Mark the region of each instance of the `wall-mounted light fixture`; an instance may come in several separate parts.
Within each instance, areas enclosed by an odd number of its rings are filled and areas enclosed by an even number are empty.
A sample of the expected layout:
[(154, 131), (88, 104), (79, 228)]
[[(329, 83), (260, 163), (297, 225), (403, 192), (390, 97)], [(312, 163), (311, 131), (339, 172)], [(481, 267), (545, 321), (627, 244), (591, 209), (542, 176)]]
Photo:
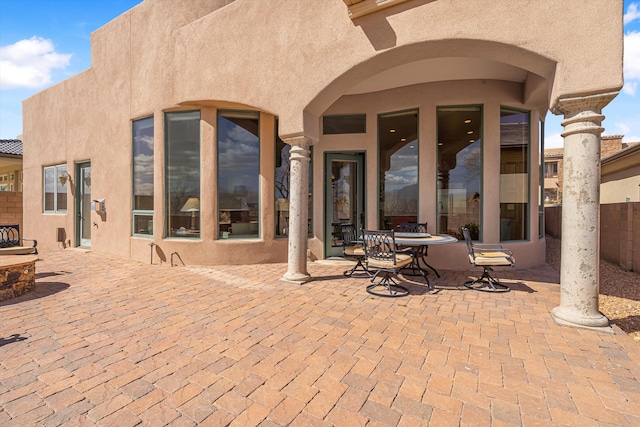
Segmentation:
[(65, 171), (64, 171), (59, 174), (59, 180), (60, 184), (64, 186), (67, 182), (68, 180), (70, 184), (73, 184), (72, 177)]

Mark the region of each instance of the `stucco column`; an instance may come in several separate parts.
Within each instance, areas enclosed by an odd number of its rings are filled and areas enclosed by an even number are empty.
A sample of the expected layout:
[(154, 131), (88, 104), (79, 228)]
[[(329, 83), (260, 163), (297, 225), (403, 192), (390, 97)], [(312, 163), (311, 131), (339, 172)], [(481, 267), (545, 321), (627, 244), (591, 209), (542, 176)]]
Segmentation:
[(307, 273), (307, 257), (308, 221), (309, 216), (308, 207), (310, 147), (313, 142), (308, 138), (300, 136), (286, 139), (283, 141), (290, 145), (290, 178), (289, 211), (288, 260), (288, 270), (282, 278), (288, 282), (303, 283), (311, 280), (311, 276)]
[(609, 93), (576, 98), (560, 99), (554, 111), (564, 114), (563, 128), (564, 147), (562, 211), (561, 263), (560, 280), (561, 290), (560, 305), (552, 310), (551, 314), (557, 324), (578, 327), (611, 331), (608, 320), (599, 310), (599, 259), (600, 165), (601, 123), (604, 117), (601, 113), (603, 107), (614, 98), (617, 93)]

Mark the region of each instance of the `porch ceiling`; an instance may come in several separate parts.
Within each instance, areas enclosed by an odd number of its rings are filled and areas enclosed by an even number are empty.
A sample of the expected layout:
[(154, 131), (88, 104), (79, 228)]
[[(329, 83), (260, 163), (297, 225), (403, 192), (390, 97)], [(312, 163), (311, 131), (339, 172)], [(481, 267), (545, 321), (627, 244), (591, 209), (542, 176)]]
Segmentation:
[(352, 95), (373, 92), (421, 83), (456, 80), (485, 79), (502, 80), (516, 82), (524, 82), (529, 74), (526, 70), (503, 63), (485, 59), (454, 57), (446, 57), (444, 58), (432, 58), (399, 65), (364, 80), (352, 87), (346, 94)]

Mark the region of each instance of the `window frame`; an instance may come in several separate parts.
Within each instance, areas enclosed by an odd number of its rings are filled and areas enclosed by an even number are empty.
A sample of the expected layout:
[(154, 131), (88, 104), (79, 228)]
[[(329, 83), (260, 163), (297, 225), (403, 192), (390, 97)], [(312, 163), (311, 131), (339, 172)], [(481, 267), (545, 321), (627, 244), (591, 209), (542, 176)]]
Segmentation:
[[(155, 138), (155, 121), (154, 114), (136, 119), (131, 121), (132, 143), (132, 201), (131, 199), (132, 207), (131, 228), (132, 236), (147, 238), (153, 238), (155, 230), (153, 226), (154, 218), (154, 209), (148, 210), (140, 209), (136, 209), (136, 196), (135, 192), (136, 182), (136, 160), (135, 162), (136, 145), (135, 124), (142, 121), (151, 119), (152, 138)], [(140, 233), (136, 232), (136, 216), (151, 216), (151, 231), (148, 233)], [(153, 159), (152, 163), (153, 167), (152, 175), (153, 193), (153, 198), (155, 201), (155, 142), (152, 148), (152, 153)]]
[[(531, 184), (531, 165), (532, 155), (531, 157), (532, 144), (531, 137), (532, 133), (531, 124), (532, 114), (530, 110), (502, 105), (500, 105), (500, 114), (504, 111), (506, 111), (518, 114), (526, 114), (528, 118), (527, 125), (527, 140), (526, 147), (527, 151), (526, 155), (527, 157), (525, 162), (527, 170), (526, 171), (527, 177), (526, 181), (527, 199), (526, 206), (524, 209), (526, 216), (524, 227), (525, 233), (524, 239), (515, 239), (503, 240), (500, 237), (500, 242), (526, 242), (531, 241), (531, 214), (530, 212), (532, 199)], [(502, 169), (502, 140), (500, 140), (500, 166)], [(500, 115), (500, 121), (501, 121), (503, 115)], [(499, 205), (502, 205), (501, 200)]]
[(178, 235), (178, 230), (176, 230), (176, 234), (172, 236), (169, 218), (171, 216), (170, 183), (169, 181), (170, 177), (168, 172), (169, 164), (169, 122), (168, 117), (171, 115), (189, 114), (198, 113), (198, 151), (199, 155), (198, 160), (198, 199), (201, 200), (202, 196), (202, 128), (202, 110), (198, 109), (185, 110), (165, 111), (163, 116), (164, 122), (164, 151), (163, 155), (164, 159), (164, 184), (163, 195), (165, 211), (163, 215), (163, 236), (167, 239), (185, 239), (189, 241), (197, 241), (202, 239), (202, 219), (200, 215), (198, 217), (198, 223), (199, 229), (197, 235), (189, 235), (187, 230), (186, 235)]
[[(360, 134), (365, 134), (367, 131), (367, 113), (354, 113), (352, 114), (340, 114), (326, 115), (322, 116), (322, 135), (337, 135)], [(350, 131), (346, 132), (342, 131), (331, 131), (327, 132), (327, 128), (325, 122), (326, 119), (339, 119), (341, 118), (345, 119), (348, 118), (357, 118), (363, 120), (362, 125), (362, 130)]]
[[(65, 209), (58, 208), (58, 183), (63, 171), (69, 178), (68, 170), (68, 166), (65, 162), (60, 164), (57, 164), (43, 167), (43, 199), (42, 197), (43, 205), (43, 213), (48, 214), (66, 214), (68, 211), (68, 190), (66, 191), (67, 197)], [(46, 189), (47, 183), (47, 170), (54, 170), (53, 193), (53, 209), (49, 211), (46, 207), (46, 201), (47, 193)], [(66, 186), (69, 179), (68, 177), (63, 184), (60, 185)]]
[[(447, 230), (441, 230), (441, 215), (439, 207), (442, 201), (440, 196), (442, 190), (439, 186), (440, 183), (439, 172), (440, 153), (443, 145), (440, 141), (442, 133), (438, 123), (440, 112), (454, 111), (465, 111), (467, 108), (471, 113), (477, 107), (480, 119), (478, 133), (479, 135), (472, 144), (480, 140), (479, 153), (479, 176), (478, 189), (479, 197), (477, 233), (470, 227), (471, 235), (474, 241), (482, 242), (484, 238), (484, 196), (485, 192), (484, 183), (485, 163), (484, 159), (485, 149), (485, 142), (484, 138), (485, 126), (485, 103), (471, 103), (469, 104), (451, 104), (437, 105), (436, 108), (435, 124), (436, 128), (436, 164), (434, 169), (436, 184), (436, 209), (435, 214), (436, 222), (435, 229), (437, 233), (454, 236), (460, 240), (464, 239), (461, 230), (450, 230), (447, 225)], [(449, 220), (447, 216), (447, 224)]]
[[(218, 109), (216, 112), (216, 132), (215, 141), (216, 163), (216, 180), (217, 184), (216, 193), (216, 210), (214, 239), (224, 241), (253, 240), (258, 240), (262, 238), (261, 203), (262, 196), (260, 179), (262, 171), (261, 167), (262, 139), (262, 115), (259, 110), (226, 108), (228, 109)], [(249, 113), (256, 116), (258, 123), (257, 127), (258, 131), (257, 139), (258, 141), (258, 149), (257, 156), (258, 160), (257, 181), (257, 233), (238, 237), (234, 236), (232, 231), (228, 232), (227, 237), (223, 237), (225, 233), (219, 230), (222, 224), (220, 220), (222, 211), (231, 211), (231, 209), (221, 209), (220, 194), (221, 196), (220, 185), (221, 168), (220, 165), (220, 126), (219, 122), (220, 117), (227, 113), (245, 114)], [(230, 213), (230, 226), (232, 230), (234, 222), (231, 218)]]
[[(416, 222), (420, 217), (420, 200), (421, 196), (420, 185), (420, 107), (414, 107), (405, 109), (378, 113), (376, 117), (377, 163), (377, 172), (376, 176), (377, 186), (376, 193), (377, 191), (376, 211), (378, 228), (385, 229), (385, 222), (384, 207), (387, 202), (386, 193), (382, 190), (381, 149), (382, 148), (380, 138), (381, 133), (380, 126), (380, 119), (415, 114), (416, 136), (415, 135), (416, 181), (417, 190), (416, 199)], [(403, 148), (409, 146), (412, 141), (405, 141)], [(380, 200), (384, 197), (384, 201)]]

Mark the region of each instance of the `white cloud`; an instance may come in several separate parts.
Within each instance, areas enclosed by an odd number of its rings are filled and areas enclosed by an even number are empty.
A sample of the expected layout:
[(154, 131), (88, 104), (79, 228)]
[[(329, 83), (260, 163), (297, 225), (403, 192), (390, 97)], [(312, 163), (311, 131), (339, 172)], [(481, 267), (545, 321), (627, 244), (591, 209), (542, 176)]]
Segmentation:
[(68, 67), (72, 54), (62, 54), (55, 52), (55, 48), (51, 40), (35, 36), (29, 39), (21, 40), (11, 45), (0, 47), (0, 68), (2, 72), (0, 76), (0, 88), (4, 89), (15, 88), (37, 88), (51, 84), (51, 70)]
[(633, 21), (640, 18), (640, 12), (639, 8), (638, 3), (631, 3), (628, 8), (626, 13), (624, 15), (624, 25), (628, 24)]
[(545, 136), (544, 145), (545, 145), (544, 149), (553, 148), (559, 148), (563, 147), (564, 141), (564, 140), (560, 133), (555, 133), (549, 136)]
[(616, 128), (617, 132), (616, 133), (626, 134), (630, 131), (630, 127), (626, 124), (625, 123), (615, 122), (614, 124)]
[(640, 31), (632, 31), (624, 34), (624, 67), (628, 77), (635, 79), (640, 79)]
[(635, 96), (636, 90), (637, 90), (638, 82), (634, 81), (626, 81), (624, 85), (622, 91), (623, 89), (623, 92), (631, 96)]

